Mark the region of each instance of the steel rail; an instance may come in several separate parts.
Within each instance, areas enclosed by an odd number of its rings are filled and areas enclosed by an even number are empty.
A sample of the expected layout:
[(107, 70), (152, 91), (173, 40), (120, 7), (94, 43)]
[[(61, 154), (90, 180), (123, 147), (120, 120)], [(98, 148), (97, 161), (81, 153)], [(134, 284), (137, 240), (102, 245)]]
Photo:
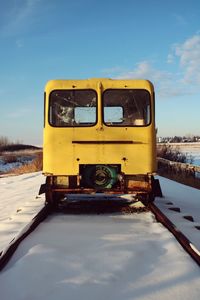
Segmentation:
[(184, 249), (200, 267), (200, 252), (190, 240), (173, 224), (167, 217), (154, 203), (150, 203), (149, 206), (150, 210), (152, 211), (155, 216), (157, 221), (163, 224), (174, 236)]
[[(48, 217), (52, 210), (50, 206), (47, 205), (42, 208), (32, 220), (25, 227), (10, 243), (0, 254), (0, 272), (4, 268), (14, 253), (21, 242), (43, 221)], [(148, 207), (152, 212), (155, 216), (156, 220), (164, 225), (174, 236), (184, 249), (193, 259), (200, 267), (200, 252), (182, 232), (168, 219), (154, 203), (150, 203)]]
[(45, 219), (47, 218), (51, 211), (50, 206), (46, 205), (37, 213), (37, 214), (22, 230), (10, 243), (0, 254), (0, 271), (4, 268), (14, 253), (21, 242)]

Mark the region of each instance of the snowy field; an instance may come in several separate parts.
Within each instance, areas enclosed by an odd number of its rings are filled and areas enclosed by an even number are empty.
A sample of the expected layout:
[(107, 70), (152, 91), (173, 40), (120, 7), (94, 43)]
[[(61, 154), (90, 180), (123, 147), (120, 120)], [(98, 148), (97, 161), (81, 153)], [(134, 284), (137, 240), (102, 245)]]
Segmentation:
[(11, 170), (17, 168), (21, 166), (32, 162), (36, 157), (39, 152), (38, 150), (21, 150), (17, 151), (13, 151), (0, 153), (0, 174), (2, 174)]
[[(151, 212), (137, 214), (125, 215), (119, 213), (100, 215), (77, 215), (55, 214), (50, 216), (28, 237), (21, 244), (4, 270), (0, 273), (0, 300), (7, 300), (13, 299), (20, 300), (37, 300), (42, 299), (46, 300), (63, 299), (81, 300), (125, 299), (129, 300), (136, 299), (168, 299), (195, 300), (200, 299), (200, 269), (176, 241), (174, 237), (160, 224), (156, 222)], [(43, 206), (44, 197), (36, 197), (40, 184), (45, 181), (40, 172), (32, 174), (0, 178), (0, 248), (2, 249), (36, 213)], [(190, 235), (190, 239), (199, 247), (200, 233), (194, 226), (200, 224), (200, 190), (193, 189), (163, 178), (159, 178), (165, 197), (156, 199), (156, 203), (185, 233)], [(189, 222), (182, 217), (188, 214), (192, 215), (195, 222)], [(180, 213), (169, 210), (172, 206), (181, 208)]]
[(171, 144), (174, 145), (176, 147), (180, 148), (181, 152), (182, 152), (187, 155), (190, 161), (190, 156), (193, 160), (192, 164), (193, 163), (195, 165), (200, 165), (200, 143), (186, 143), (180, 144), (182, 143), (177, 143), (175, 144)]
[(200, 146), (198, 147), (194, 148), (196, 147), (190, 148), (192, 147), (187, 147), (183, 148), (183, 150), (182, 151), (190, 157), (191, 156), (193, 160), (192, 163), (195, 165), (200, 165)]

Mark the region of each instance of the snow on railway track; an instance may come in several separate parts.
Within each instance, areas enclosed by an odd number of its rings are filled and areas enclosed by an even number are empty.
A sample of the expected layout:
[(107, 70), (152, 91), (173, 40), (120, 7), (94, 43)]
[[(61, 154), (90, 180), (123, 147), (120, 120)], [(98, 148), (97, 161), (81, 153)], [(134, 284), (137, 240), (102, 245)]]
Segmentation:
[(44, 205), (44, 196), (37, 197), (38, 193), (39, 187), (45, 180), (40, 171), (33, 173), (25, 174), (17, 176), (0, 177), (0, 251), (24, 228), (26, 224), (30, 222), (32, 219), (40, 210)]
[[(130, 204), (130, 199), (119, 203), (119, 199), (115, 199), (114, 203), (112, 198), (111, 200), (104, 196), (103, 197), (103, 202), (99, 203), (100, 199), (99, 197), (95, 197), (92, 201), (91, 199), (86, 201), (87, 197), (86, 196), (83, 200), (81, 194), (80, 196), (75, 196), (75, 199), (65, 207), (60, 208), (60, 213), (75, 214), (79, 214), (79, 215), (87, 213), (100, 214), (104, 214), (110, 212), (118, 212), (126, 214), (146, 212), (150, 209), (150, 211), (154, 214), (157, 221), (161, 223), (174, 235), (177, 240), (199, 266), (200, 266), (200, 252), (196, 246), (184, 235), (176, 225), (172, 223), (162, 211), (153, 203), (149, 204), (149, 208), (144, 206), (141, 202), (137, 202), (134, 204)], [(53, 212), (50, 205), (45, 205), (30, 222), (25, 227), (9, 244), (0, 254), (0, 271), (4, 268), (21, 242), (42, 222)], [(81, 204), (81, 200), (85, 201)], [(115, 203), (118, 201), (118, 204)]]
[(196, 246), (180, 231), (180, 228), (179, 228), (169, 220), (165, 214), (153, 203), (151, 203), (150, 206), (151, 211), (155, 214), (156, 220), (161, 223), (174, 235), (177, 240), (182, 246), (185, 250), (193, 259), (200, 267), (200, 252)]
[(200, 291), (200, 269), (192, 263), (190, 258), (174, 240), (172, 236), (161, 224), (156, 222), (150, 212), (145, 213), (124, 215), (120, 214), (90, 215), (79, 215), (55, 214), (51, 215), (29, 236), (22, 243), (0, 277), (1, 300), (12, 299), (14, 294), (15, 299), (81, 299), (118, 299), (169, 299), (173, 296), (177, 299), (191, 299), (191, 283), (193, 287), (193, 299), (199, 299)]
[[(14, 299), (81, 299), (148, 299), (199, 299), (200, 293), (200, 270), (169, 232), (161, 224), (156, 222), (152, 212), (144, 212), (139, 214), (123, 214), (119, 213), (100, 215), (71, 215), (56, 213), (47, 217), (34, 232), (23, 241), (0, 276), (1, 300)], [(167, 181), (165, 193), (166, 197), (163, 200), (164, 206), (171, 199), (167, 194), (172, 183)], [(176, 201), (177, 194), (173, 186), (173, 194)], [(32, 180), (38, 181), (38, 176), (33, 176)], [(181, 209), (187, 209), (184, 201)], [(18, 202), (23, 212), (23, 205)], [(160, 203), (159, 198), (155, 203)], [(173, 216), (175, 212), (171, 211)], [(194, 214), (197, 223), (196, 215)]]

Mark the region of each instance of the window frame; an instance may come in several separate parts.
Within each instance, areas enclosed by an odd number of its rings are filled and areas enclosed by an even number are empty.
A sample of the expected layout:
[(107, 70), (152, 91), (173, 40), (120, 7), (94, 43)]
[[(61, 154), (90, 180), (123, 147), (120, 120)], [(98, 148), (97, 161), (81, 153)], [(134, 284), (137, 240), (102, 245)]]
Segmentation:
[[(96, 90), (89, 88), (85, 89), (56, 89), (52, 90), (49, 94), (48, 101), (48, 123), (51, 127), (58, 128), (77, 128), (94, 127), (98, 122), (98, 95)], [(51, 96), (53, 92), (60, 92), (60, 91), (64, 92), (65, 91), (69, 91), (67, 92), (74, 91), (90, 91), (94, 92), (94, 93), (96, 97), (96, 121), (94, 123), (90, 124), (84, 123), (80, 125), (74, 125), (76, 124), (70, 125), (56, 125), (51, 123), (53, 122), (50, 122), (51, 104)], [(82, 106), (81, 106), (79, 107), (84, 107)]]
[[(135, 88), (110, 88), (105, 90), (104, 90), (102, 94), (102, 120), (104, 125), (108, 127), (132, 127), (136, 128), (143, 127), (149, 127), (152, 123), (152, 113), (153, 109), (152, 98), (151, 94), (149, 90), (140, 88), (141, 89)], [(130, 90), (144, 91), (148, 93), (149, 97), (149, 109), (150, 107), (149, 116), (149, 123), (142, 125), (137, 125), (131, 124), (129, 125), (125, 124), (125, 125), (118, 123), (120, 124), (113, 123), (115, 124), (109, 124), (105, 122), (104, 117), (104, 107), (107, 107), (105, 106), (104, 105), (104, 94), (108, 91), (118, 91), (116, 90), (132, 91)], [(123, 107), (123, 111), (124, 111), (124, 107), (122, 106)]]

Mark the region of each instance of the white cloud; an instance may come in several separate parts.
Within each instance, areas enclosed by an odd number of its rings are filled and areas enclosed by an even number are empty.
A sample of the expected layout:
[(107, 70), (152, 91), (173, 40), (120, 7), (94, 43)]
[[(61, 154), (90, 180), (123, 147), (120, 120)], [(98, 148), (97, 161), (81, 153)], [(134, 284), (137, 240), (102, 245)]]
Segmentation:
[(188, 23), (185, 18), (181, 15), (176, 13), (172, 14), (172, 15), (178, 25), (183, 26), (187, 25)]
[(20, 48), (24, 47), (24, 44), (22, 40), (21, 39), (17, 39), (19, 40), (16, 40), (16, 44), (17, 48)]
[(110, 74), (120, 74), (124, 72), (126, 72), (126, 70), (119, 66), (114, 66), (114, 67), (103, 69), (101, 72), (105, 74), (106, 76), (110, 76)]
[[(172, 87), (173, 83), (173, 77), (171, 73), (157, 69), (153, 67), (152, 63), (151, 63), (147, 61), (143, 61), (138, 63), (137, 63), (135, 68), (132, 70), (120, 70), (119, 67), (111, 69), (110, 68), (111, 72), (109, 74), (110, 77), (118, 79), (147, 79), (151, 81), (154, 85), (157, 91), (157, 94), (163, 97), (167, 97), (177, 95), (183, 92), (179, 89), (178, 91), (176, 87)], [(107, 75), (109, 70), (107, 70)]]
[(11, 11), (4, 12), (5, 16), (5, 20), (3, 25), (0, 31), (1, 36), (13, 36), (23, 28), (26, 29), (28, 24), (29, 24), (33, 21), (34, 17), (34, 13), (36, 12), (38, 8), (38, 3), (42, 0), (23, 0), (19, 1), (14, 1), (12, 5), (12, 9), (9, 10)]
[(180, 66), (182, 69), (184, 74), (183, 77), (183, 82), (187, 83), (200, 84), (200, 35), (194, 35), (194, 36), (186, 40), (184, 43), (176, 45), (175, 50), (175, 55), (179, 58), (180, 62)]
[(141, 79), (146, 78), (148, 79), (156, 82), (162, 79), (169, 80), (171, 76), (171, 74), (165, 71), (163, 71), (153, 68), (152, 64), (150, 62), (146, 61), (142, 61), (142, 62), (136, 64), (136, 68), (130, 71), (125, 72), (117, 76), (117, 78), (128, 79), (132, 78), (136, 78)]
[(163, 69), (155, 68), (152, 62), (144, 61), (137, 63), (135, 67), (131, 71), (131, 69), (124, 70), (119, 68), (119, 67), (107, 70), (107, 75), (114, 78), (121, 79), (130, 79), (134, 78), (141, 79), (148, 79), (153, 82), (156, 88), (158, 95), (162, 97), (172, 97), (176, 96), (189, 95), (199, 93), (200, 89), (199, 87), (200, 81), (200, 34), (196, 34), (186, 40), (181, 44), (172, 45), (171, 53), (169, 53), (167, 57), (168, 69), (170, 63), (173, 67), (173, 71), (169, 72)]
[(167, 58), (167, 62), (168, 64), (172, 64), (174, 61), (174, 55), (170, 54), (168, 54)]
[(21, 118), (25, 116), (30, 115), (30, 113), (33, 111), (29, 108), (19, 107), (21, 108), (16, 108), (15, 111), (7, 112), (6, 117), (8, 118), (12, 118), (16, 119)]

